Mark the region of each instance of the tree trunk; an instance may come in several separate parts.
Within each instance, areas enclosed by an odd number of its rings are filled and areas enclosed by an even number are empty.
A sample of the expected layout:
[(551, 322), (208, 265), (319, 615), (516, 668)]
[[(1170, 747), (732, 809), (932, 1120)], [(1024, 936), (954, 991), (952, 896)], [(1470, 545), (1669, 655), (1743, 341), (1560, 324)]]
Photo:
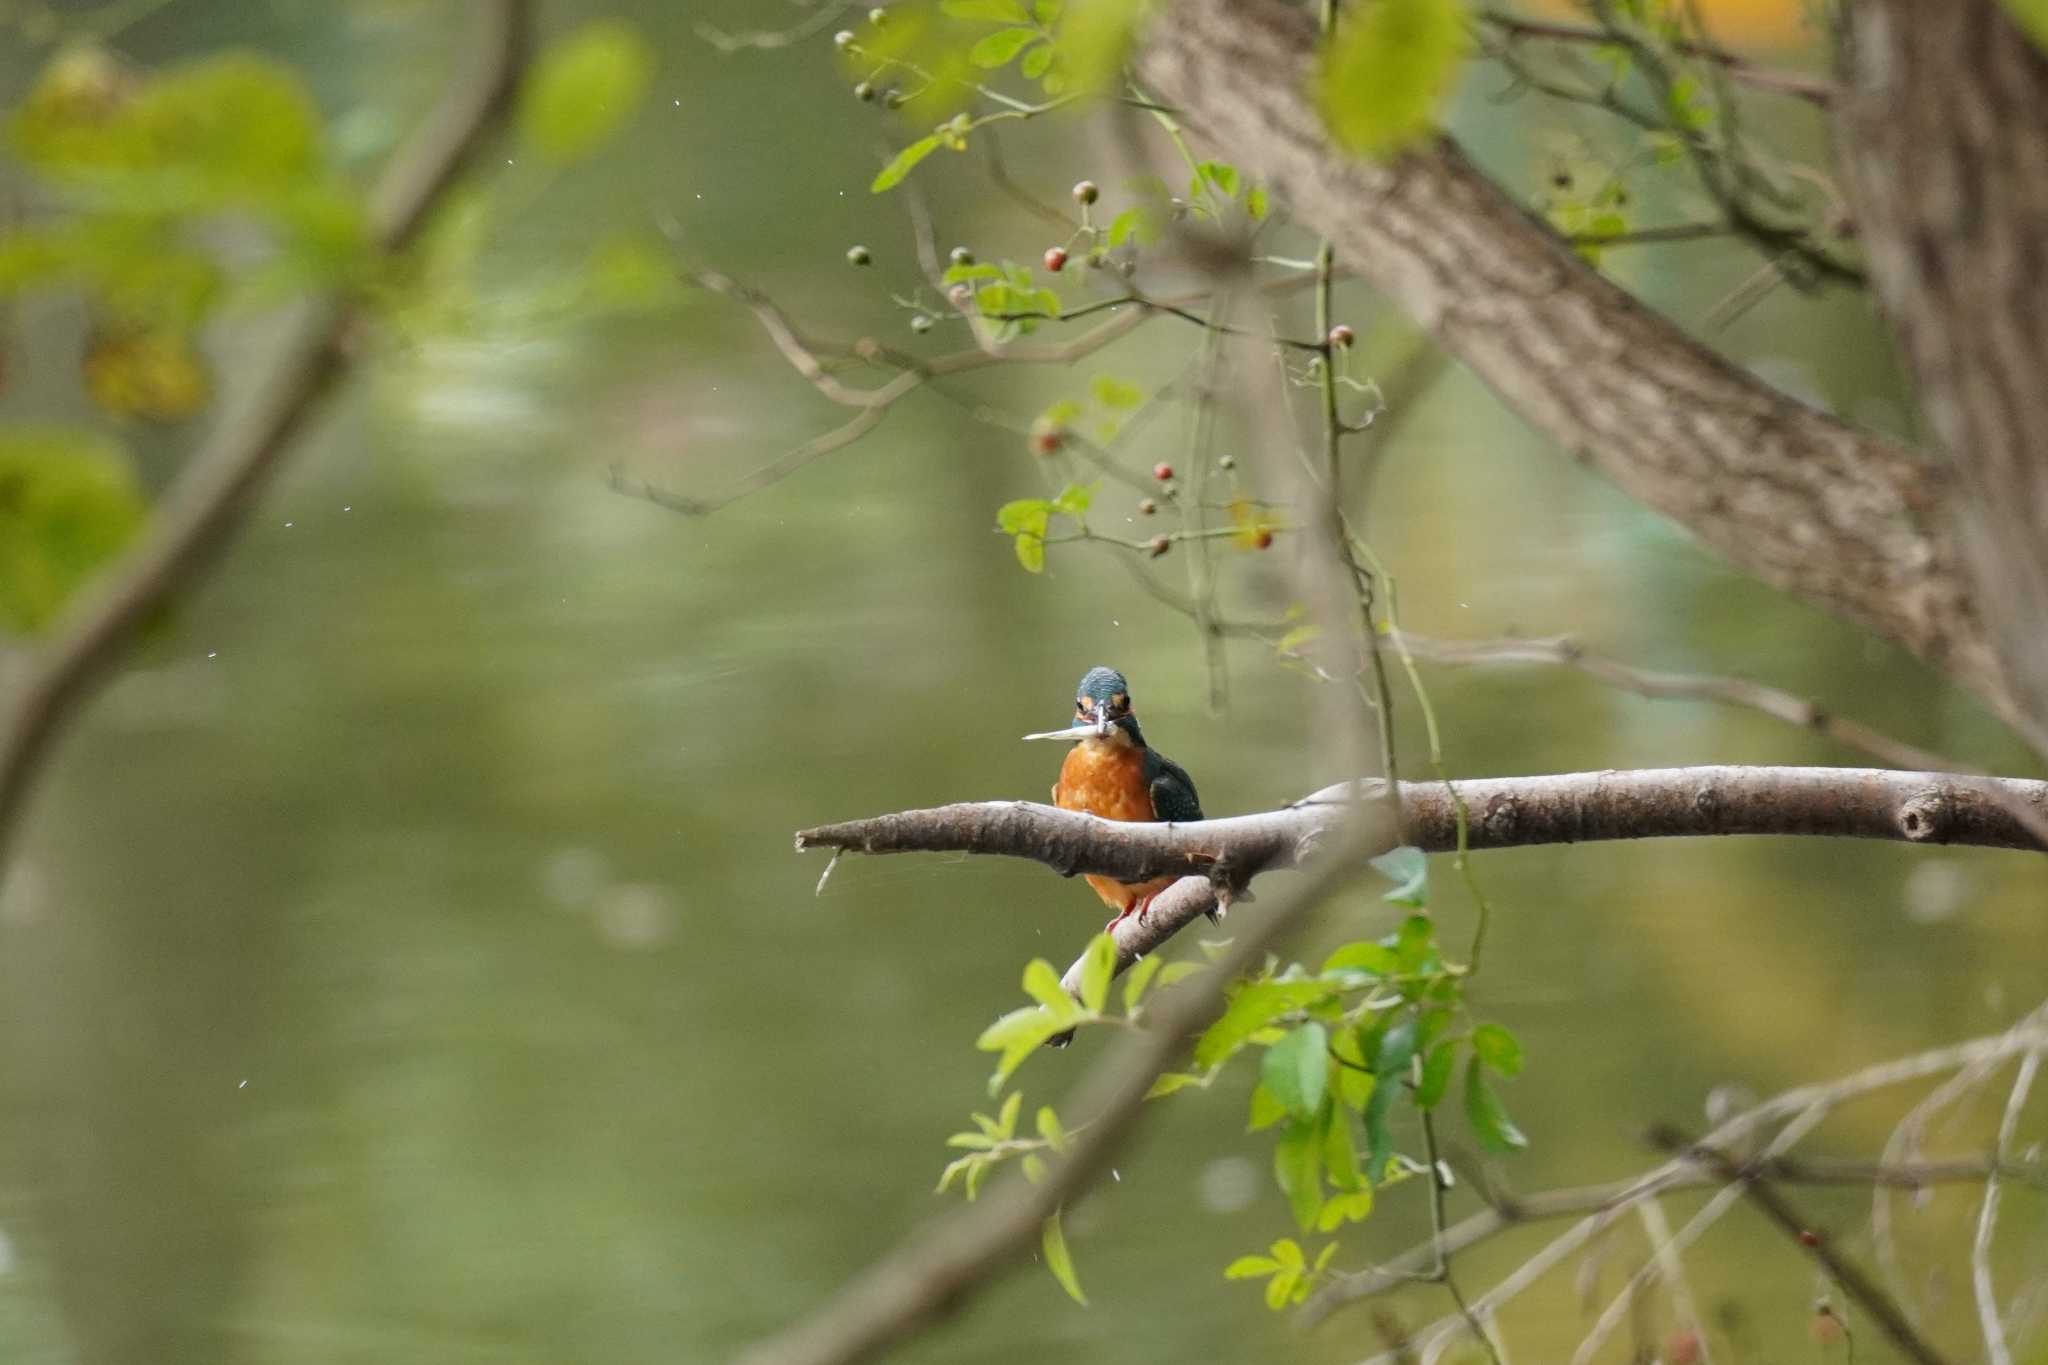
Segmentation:
[(1762, 580), (1875, 630), (1936, 665), (2009, 717), (2017, 712), (2002, 668), (1979, 621), (1943, 503), (1946, 489), (1917, 455), (1783, 395), (1702, 345), (1597, 273), (1441, 138), (1384, 166), (1361, 161), (1332, 144), (1306, 91), (1319, 37), (1309, 16), (1271, 0), (1179, 0), (1152, 25), (1137, 60), (1144, 81), (1240, 164), (1273, 184), (1303, 223), (1333, 239), (1339, 258), (1412, 316), (1533, 426)]
[(1878, 291), (1900, 337), (1931, 424), (1953, 461), (1966, 496), (1956, 502), (1957, 527), (1995, 645), (2037, 750), (2048, 735), (2048, 369), (2048, 61), (1994, 0), (1860, 0), (1848, 6), (1843, 48), (1846, 92), (1838, 107), (1837, 138)]

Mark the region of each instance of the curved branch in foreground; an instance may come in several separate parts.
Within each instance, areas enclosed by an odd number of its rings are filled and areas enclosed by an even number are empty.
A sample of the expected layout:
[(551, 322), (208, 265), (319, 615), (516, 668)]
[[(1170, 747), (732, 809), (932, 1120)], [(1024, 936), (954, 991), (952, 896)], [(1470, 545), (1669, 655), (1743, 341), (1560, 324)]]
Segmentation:
[(1257, 962), (1284, 933), (1353, 877), (1358, 860), (1394, 842), (1379, 805), (1356, 807), (1354, 824), (1334, 837), (1313, 871), (1236, 939), (1215, 967), (1164, 993), (1147, 1008), (1148, 1026), (1137, 1030), (1085, 1076), (1059, 1105), (1060, 1112), (1089, 1116), (1085, 1125), (1075, 1126), (1069, 1151), (1035, 1186), (1014, 1175), (1001, 1181), (977, 1201), (913, 1233), (889, 1253), (872, 1263), (817, 1311), (741, 1356), (741, 1365), (838, 1365), (870, 1358), (929, 1319), (955, 1307), (1036, 1239), (1043, 1220), (1090, 1186), (1139, 1117), (1152, 1081), (1178, 1059), (1194, 1035), (1220, 1011), (1222, 985)]
[[(29, 658), (25, 676), (0, 713), (0, 856), (21, 811), (35, 773), (71, 714), (115, 663), (142, 624), (197, 578), (238, 529), (258, 491), (344, 368), (343, 340), (353, 315), (343, 299), (329, 293), (304, 302), (268, 349), (277, 355), (269, 373), (242, 407), (227, 414), (166, 494), (141, 542), (70, 606), (47, 643)], [(373, 238), (387, 252), (405, 246), (508, 101), (527, 47), (527, 0), (481, 0), (475, 32), (465, 47), (472, 60), (419, 132), (381, 178), (369, 197)]]
[(1360, 161), (1332, 143), (1308, 94), (1319, 36), (1311, 16), (1271, 0), (1180, 0), (1152, 25), (1136, 59), (1143, 80), (1241, 165), (1272, 181), (1304, 225), (1331, 238), (1339, 254), (1493, 388), (1514, 411), (1651, 508), (1688, 528), (1738, 566), (1772, 585), (1875, 630), (1943, 669), (2010, 719), (2021, 711), (1974, 604), (1933, 471), (1906, 450), (1781, 394), (1685, 334), (1590, 267), (1470, 163), (1456, 144), (1441, 138), (1383, 166)]

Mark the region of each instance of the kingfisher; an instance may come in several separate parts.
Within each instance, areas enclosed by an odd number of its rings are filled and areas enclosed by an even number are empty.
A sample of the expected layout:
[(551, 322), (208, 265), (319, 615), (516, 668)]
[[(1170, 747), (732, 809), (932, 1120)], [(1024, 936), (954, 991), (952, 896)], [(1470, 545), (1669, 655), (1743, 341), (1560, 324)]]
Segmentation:
[[(1073, 741), (1051, 793), (1056, 806), (1112, 820), (1147, 822), (1190, 822), (1204, 819), (1195, 785), (1186, 770), (1147, 745), (1134, 712), (1125, 676), (1109, 667), (1094, 667), (1084, 674), (1076, 688), (1075, 713), (1070, 729), (1024, 736), (1033, 739)], [(1104, 903), (1117, 912), (1110, 925), (1135, 912), (1141, 916), (1155, 895), (1178, 879), (1175, 874), (1132, 884), (1094, 874), (1085, 878)]]

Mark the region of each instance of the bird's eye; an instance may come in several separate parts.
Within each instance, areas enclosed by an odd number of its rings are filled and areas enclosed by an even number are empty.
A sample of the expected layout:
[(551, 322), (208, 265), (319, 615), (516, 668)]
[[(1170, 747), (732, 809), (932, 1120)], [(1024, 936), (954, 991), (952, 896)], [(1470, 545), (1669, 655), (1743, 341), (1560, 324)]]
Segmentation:
[(1127, 709), (1129, 705), (1129, 699), (1126, 695), (1120, 694), (1111, 699), (1111, 707), (1117, 711), (1121, 711)]

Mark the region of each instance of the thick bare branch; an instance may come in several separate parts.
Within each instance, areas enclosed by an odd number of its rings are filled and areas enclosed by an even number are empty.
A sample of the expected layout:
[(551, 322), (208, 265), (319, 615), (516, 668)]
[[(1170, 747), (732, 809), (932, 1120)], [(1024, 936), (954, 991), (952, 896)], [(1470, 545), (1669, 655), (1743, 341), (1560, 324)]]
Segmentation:
[[(1398, 784), (1405, 840), (1427, 851), (1450, 851), (1458, 842), (1456, 794), (1469, 813), (1468, 841), (1472, 850), (1636, 838), (1749, 834), (1852, 837), (2021, 849), (2038, 847), (2008, 803), (2048, 811), (2048, 782), (1881, 769), (1714, 765)], [(1135, 881), (1176, 873), (1196, 874), (1226, 888), (1240, 888), (1260, 872), (1294, 865), (1362, 795), (1371, 804), (1379, 784), (1368, 782), (1326, 789), (1278, 811), (1184, 824), (1116, 822), (1029, 802), (990, 801), (903, 812), (807, 829), (795, 835), (798, 849), (829, 848), (870, 853), (961, 851), (1029, 858), (1067, 875), (1090, 873)]]
[[(34, 655), (0, 718), (0, 855), (23, 807), (31, 782), (65, 722), (111, 668), (142, 625), (202, 574), (244, 521), (253, 499), (345, 366), (341, 344), (352, 317), (344, 299), (324, 294), (299, 304), (269, 349), (274, 358), (269, 373), (240, 407), (226, 414), (168, 491), (141, 542), (72, 603), (47, 644)], [(440, 105), (371, 194), (371, 222), (377, 242), (387, 250), (405, 246), (508, 100), (525, 52), (529, 9), (524, 0), (487, 0), (477, 5), (477, 32), (467, 45), (471, 69), (452, 83)]]
[(1309, 96), (1316, 35), (1308, 16), (1272, 0), (1181, 0), (1150, 31), (1137, 59), (1147, 86), (1175, 104), (1232, 158), (1275, 183), (1304, 223), (1327, 236), (1362, 277), (1402, 306), (1531, 424), (1768, 583), (1874, 629), (1943, 668), (2008, 716), (2017, 714), (2012, 694), (1978, 618), (1941, 511), (1940, 485), (1911, 453), (1780, 394), (1697, 342), (1599, 275), (1442, 138), (1385, 166), (1358, 161), (1331, 144)]

